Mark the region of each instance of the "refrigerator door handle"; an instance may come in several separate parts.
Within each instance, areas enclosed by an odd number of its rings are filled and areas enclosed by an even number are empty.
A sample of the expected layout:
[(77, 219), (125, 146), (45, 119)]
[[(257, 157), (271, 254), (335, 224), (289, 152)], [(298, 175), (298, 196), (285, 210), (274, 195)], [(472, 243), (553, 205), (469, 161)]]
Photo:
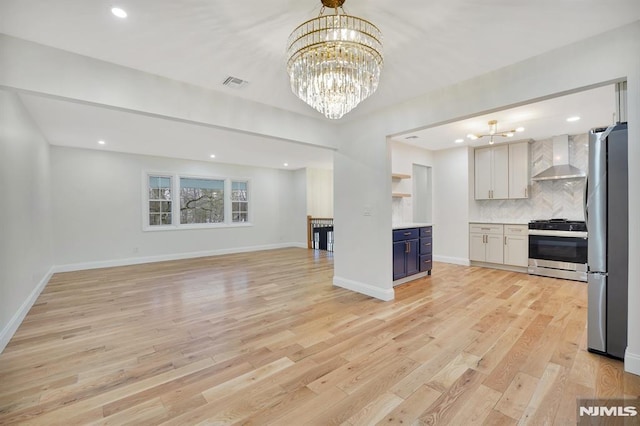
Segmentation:
[(584, 217), (585, 223), (587, 226), (587, 233), (588, 231), (588, 193), (589, 179), (588, 174), (585, 178), (584, 195), (583, 201), (584, 213)]

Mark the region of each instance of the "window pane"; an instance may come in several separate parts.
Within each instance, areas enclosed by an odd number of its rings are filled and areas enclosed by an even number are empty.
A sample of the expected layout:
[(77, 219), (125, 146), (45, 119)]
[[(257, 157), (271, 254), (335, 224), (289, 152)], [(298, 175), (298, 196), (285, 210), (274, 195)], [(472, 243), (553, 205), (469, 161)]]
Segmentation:
[(231, 196), (232, 202), (232, 222), (244, 222), (248, 221), (248, 182), (244, 181), (232, 181), (232, 192)]
[(246, 213), (234, 212), (232, 216), (233, 218), (233, 222), (246, 222), (248, 221), (248, 217)]
[(180, 178), (180, 184), (181, 188), (189, 188), (206, 189), (217, 190), (224, 191), (224, 180), (197, 179), (193, 178)]
[(161, 200), (171, 200), (171, 196), (172, 178), (164, 176), (149, 176), (148, 180), (149, 202), (148, 206), (149, 214), (149, 226), (164, 225), (171, 225), (172, 216), (171, 215), (171, 201), (158, 201)]
[(171, 178), (169, 177), (151, 176), (149, 178), (149, 187), (152, 188), (170, 188), (171, 186)]
[(186, 224), (201, 223), (217, 223), (224, 222), (224, 180), (217, 180), (186, 178), (180, 178), (180, 223)]
[(232, 201), (247, 201), (247, 182), (232, 181)]

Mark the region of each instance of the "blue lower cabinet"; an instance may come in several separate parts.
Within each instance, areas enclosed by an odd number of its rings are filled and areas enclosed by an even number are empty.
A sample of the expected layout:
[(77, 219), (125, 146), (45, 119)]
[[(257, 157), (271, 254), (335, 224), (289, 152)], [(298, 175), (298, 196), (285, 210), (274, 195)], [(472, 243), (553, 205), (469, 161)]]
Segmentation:
[(428, 271), (429, 275), (431, 274), (432, 264), (432, 256), (433, 255), (430, 254), (426, 255), (421, 255), (420, 258), (420, 272), (423, 272)]
[(405, 253), (406, 251), (406, 241), (402, 241), (398, 242), (393, 242), (393, 281), (407, 276), (407, 269)]
[(407, 272), (407, 276), (415, 274), (419, 272), (419, 240), (415, 239), (407, 241), (408, 247), (408, 252), (406, 255)]
[[(431, 254), (432, 246), (431, 227), (425, 227), (423, 228), (412, 228), (396, 230), (393, 231), (393, 280), (397, 280), (418, 273), (431, 270)], [(428, 256), (429, 263), (423, 263)]]

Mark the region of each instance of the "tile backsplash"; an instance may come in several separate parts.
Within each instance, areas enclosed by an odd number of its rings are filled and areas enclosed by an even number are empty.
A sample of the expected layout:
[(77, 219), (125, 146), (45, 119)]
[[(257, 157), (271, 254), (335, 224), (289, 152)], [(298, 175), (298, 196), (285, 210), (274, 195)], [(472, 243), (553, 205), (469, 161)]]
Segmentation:
[[(511, 221), (526, 222), (533, 219), (565, 218), (584, 221), (583, 201), (585, 186), (585, 178), (543, 181), (530, 181), (530, 195), (529, 199), (513, 200), (491, 200), (475, 201), (475, 215), (470, 219), (481, 221)], [(552, 165), (553, 146), (552, 139), (532, 141), (530, 148), (530, 168), (531, 176), (538, 174)], [(569, 136), (569, 164), (587, 172), (588, 166), (588, 134)]]

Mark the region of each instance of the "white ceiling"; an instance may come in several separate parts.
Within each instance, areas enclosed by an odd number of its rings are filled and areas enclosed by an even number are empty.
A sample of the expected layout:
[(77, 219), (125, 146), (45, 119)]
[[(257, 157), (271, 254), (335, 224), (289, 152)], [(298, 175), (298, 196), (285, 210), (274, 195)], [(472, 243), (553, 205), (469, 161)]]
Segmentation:
[[(0, 0), (0, 32), (17, 37), (189, 83), (325, 120), (291, 93), (285, 68), (285, 46), (288, 35), (298, 24), (317, 15), (321, 5), (319, 0), (224, 1), (220, 0), (56, 0)], [(378, 92), (341, 120), (348, 120), (519, 61), (640, 19), (640, 0), (406, 0), (402, 2), (377, 0), (350, 0), (344, 5), (347, 12), (375, 22), (384, 34), (385, 64)], [(190, 158), (201, 154), (196, 147), (221, 136), (216, 128), (204, 130), (198, 126), (173, 122), (165, 126), (182, 126), (183, 140), (199, 138), (200, 142), (160, 147), (145, 141), (133, 149), (131, 137), (118, 145), (129, 146), (132, 152), (144, 152), (152, 148), (171, 156)], [(82, 104), (61, 106), (60, 101), (32, 98), (27, 101), (48, 138), (61, 144), (72, 144), (68, 140), (83, 137), (79, 130), (48, 122), (48, 107), (78, 112), (77, 108), (93, 108)], [(148, 116), (129, 118), (127, 130), (146, 135), (146, 140), (156, 139), (157, 132), (134, 127), (148, 124)], [(225, 88), (221, 84), (229, 75), (250, 81), (243, 89)], [(99, 109), (83, 112), (94, 121), (110, 120), (114, 111)], [(291, 143), (267, 141), (275, 153), (284, 147), (279, 159), (293, 147)], [(124, 20), (116, 19), (109, 11), (114, 4), (126, 9), (130, 17)], [(240, 139), (259, 145), (266, 141), (245, 136), (239, 138), (226, 134), (225, 138), (241, 143)], [(71, 125), (78, 124), (61, 113), (56, 118)], [(92, 141), (101, 136), (91, 135), (84, 135)], [(315, 158), (315, 151), (305, 157)]]
[[(20, 94), (22, 101), (50, 143), (54, 145), (160, 156), (193, 160), (217, 162), (286, 169), (296, 169), (306, 167), (332, 169), (333, 151), (290, 141), (285, 141), (181, 121), (145, 115), (29, 94)], [(105, 141), (105, 145), (98, 145), (99, 140)]]

